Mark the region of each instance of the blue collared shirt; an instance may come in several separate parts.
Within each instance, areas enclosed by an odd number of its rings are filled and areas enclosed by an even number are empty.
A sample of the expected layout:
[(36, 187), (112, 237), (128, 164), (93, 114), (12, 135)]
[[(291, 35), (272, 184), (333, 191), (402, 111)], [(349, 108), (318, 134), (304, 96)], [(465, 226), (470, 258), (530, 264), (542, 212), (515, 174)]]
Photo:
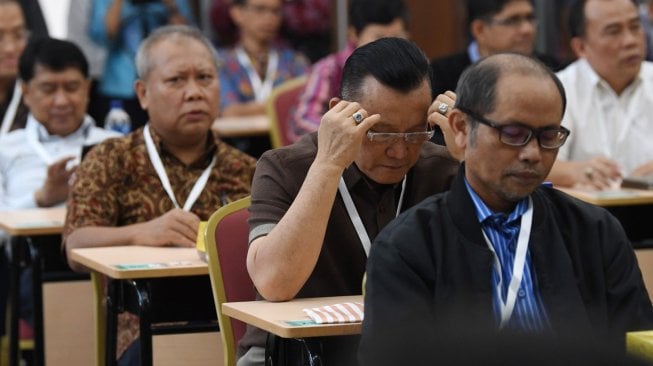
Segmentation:
[[(503, 213), (494, 213), (474, 191), (465, 178), (465, 185), (475, 206), (477, 216), (482, 228), (492, 245), (500, 263), (503, 281), (500, 295), (497, 290), (499, 277), (494, 268), (491, 279), (494, 291), (494, 311), (499, 324), (501, 320), (501, 315), (499, 295), (506, 301), (507, 291), (512, 275), (516, 249), (521, 223), (521, 217), (528, 209), (528, 198), (519, 201), (513, 211), (507, 215)], [(513, 312), (506, 328), (516, 330), (522, 330), (528, 332), (539, 332), (549, 327), (548, 318), (538, 288), (536, 278), (532, 275), (533, 269), (529, 250), (528, 249), (524, 266), (524, 271)], [(508, 226), (504, 230), (499, 229), (495, 223)]]

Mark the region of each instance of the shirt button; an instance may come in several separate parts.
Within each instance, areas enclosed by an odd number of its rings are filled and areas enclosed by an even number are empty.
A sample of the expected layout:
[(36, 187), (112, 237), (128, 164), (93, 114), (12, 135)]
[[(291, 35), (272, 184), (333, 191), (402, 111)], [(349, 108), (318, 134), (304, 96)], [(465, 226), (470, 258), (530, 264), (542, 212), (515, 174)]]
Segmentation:
[(521, 298), (525, 297), (526, 295), (525, 291), (522, 289), (521, 288), (518, 292), (518, 296)]

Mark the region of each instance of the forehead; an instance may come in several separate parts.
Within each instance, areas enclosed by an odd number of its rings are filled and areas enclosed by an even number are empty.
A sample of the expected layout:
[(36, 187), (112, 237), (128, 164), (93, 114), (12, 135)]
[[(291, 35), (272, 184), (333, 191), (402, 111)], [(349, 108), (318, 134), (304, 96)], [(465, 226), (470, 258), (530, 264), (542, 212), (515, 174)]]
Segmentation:
[(426, 78), (420, 86), (406, 93), (395, 90), (382, 84), (371, 76), (367, 76), (364, 81), (360, 93), (362, 97), (359, 103), (366, 110), (369, 115), (378, 113), (382, 120), (375, 126), (377, 129), (382, 127), (390, 132), (402, 132), (410, 129), (423, 128), (426, 122), (427, 114), (431, 99), (431, 90)]
[(187, 69), (193, 67), (211, 68), (215, 70), (214, 56), (201, 41), (187, 37), (176, 37), (160, 41), (152, 46), (150, 52), (151, 74), (161, 70), (169, 71), (174, 70)]
[(491, 118), (501, 121), (523, 123), (535, 127), (551, 126), (560, 124), (563, 112), (561, 95), (553, 80), (546, 76), (523, 73), (504, 73), (498, 81), (494, 113), (490, 113)]
[(631, 0), (590, 0), (586, 2), (584, 12), (587, 26), (602, 27), (617, 23), (634, 19), (638, 21), (639, 17), (637, 9)]
[(22, 11), (20, 7), (17, 3), (4, 3), (0, 5), (0, 30), (8, 30), (16, 28), (24, 28), (25, 24), (23, 15)]
[(34, 69), (34, 76), (30, 83), (54, 82), (63, 81), (63, 82), (72, 81), (84, 80), (85, 78), (82, 72), (78, 69), (74, 67), (69, 67), (62, 70), (56, 71), (46, 66), (39, 64), (37, 64)]

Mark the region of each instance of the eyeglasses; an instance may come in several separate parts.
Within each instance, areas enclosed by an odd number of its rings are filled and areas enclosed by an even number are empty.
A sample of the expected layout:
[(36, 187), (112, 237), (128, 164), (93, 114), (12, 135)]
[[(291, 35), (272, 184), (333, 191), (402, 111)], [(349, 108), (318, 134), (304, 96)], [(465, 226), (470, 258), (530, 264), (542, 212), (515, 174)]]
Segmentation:
[(533, 26), (537, 25), (537, 20), (533, 14), (521, 16), (518, 15), (503, 19), (487, 18), (486, 21), (494, 24), (511, 28), (516, 28), (520, 27), (524, 23), (526, 23)]
[(533, 128), (520, 124), (499, 124), (480, 116), (466, 108), (458, 106), (457, 108), (478, 122), (495, 129), (499, 132), (500, 141), (506, 145), (515, 146), (524, 146), (528, 144), (535, 135), (537, 139), (540, 147), (546, 149), (556, 149), (563, 145), (570, 133), (568, 129), (562, 126), (558, 127), (551, 127)]
[(28, 30), (20, 29), (15, 31), (5, 32), (0, 32), (0, 44), (7, 43), (17, 44), (26, 42), (30, 35), (30, 33)]
[(434, 135), (433, 129), (422, 132), (394, 133), (384, 132), (376, 132), (368, 131), (367, 136), (370, 141), (374, 143), (383, 144), (393, 144), (403, 139), (406, 143), (411, 144), (421, 144), (427, 141)]

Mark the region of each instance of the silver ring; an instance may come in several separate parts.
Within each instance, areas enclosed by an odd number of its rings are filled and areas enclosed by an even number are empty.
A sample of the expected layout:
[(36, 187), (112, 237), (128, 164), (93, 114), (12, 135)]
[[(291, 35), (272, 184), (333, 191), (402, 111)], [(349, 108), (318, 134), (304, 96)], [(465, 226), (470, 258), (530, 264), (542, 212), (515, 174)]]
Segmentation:
[(438, 112), (443, 115), (447, 115), (446, 114), (449, 109), (449, 106), (445, 103), (441, 102), (440, 103), (437, 108)]
[(362, 113), (358, 111), (351, 116), (357, 124), (361, 123), (362, 122), (364, 118)]

